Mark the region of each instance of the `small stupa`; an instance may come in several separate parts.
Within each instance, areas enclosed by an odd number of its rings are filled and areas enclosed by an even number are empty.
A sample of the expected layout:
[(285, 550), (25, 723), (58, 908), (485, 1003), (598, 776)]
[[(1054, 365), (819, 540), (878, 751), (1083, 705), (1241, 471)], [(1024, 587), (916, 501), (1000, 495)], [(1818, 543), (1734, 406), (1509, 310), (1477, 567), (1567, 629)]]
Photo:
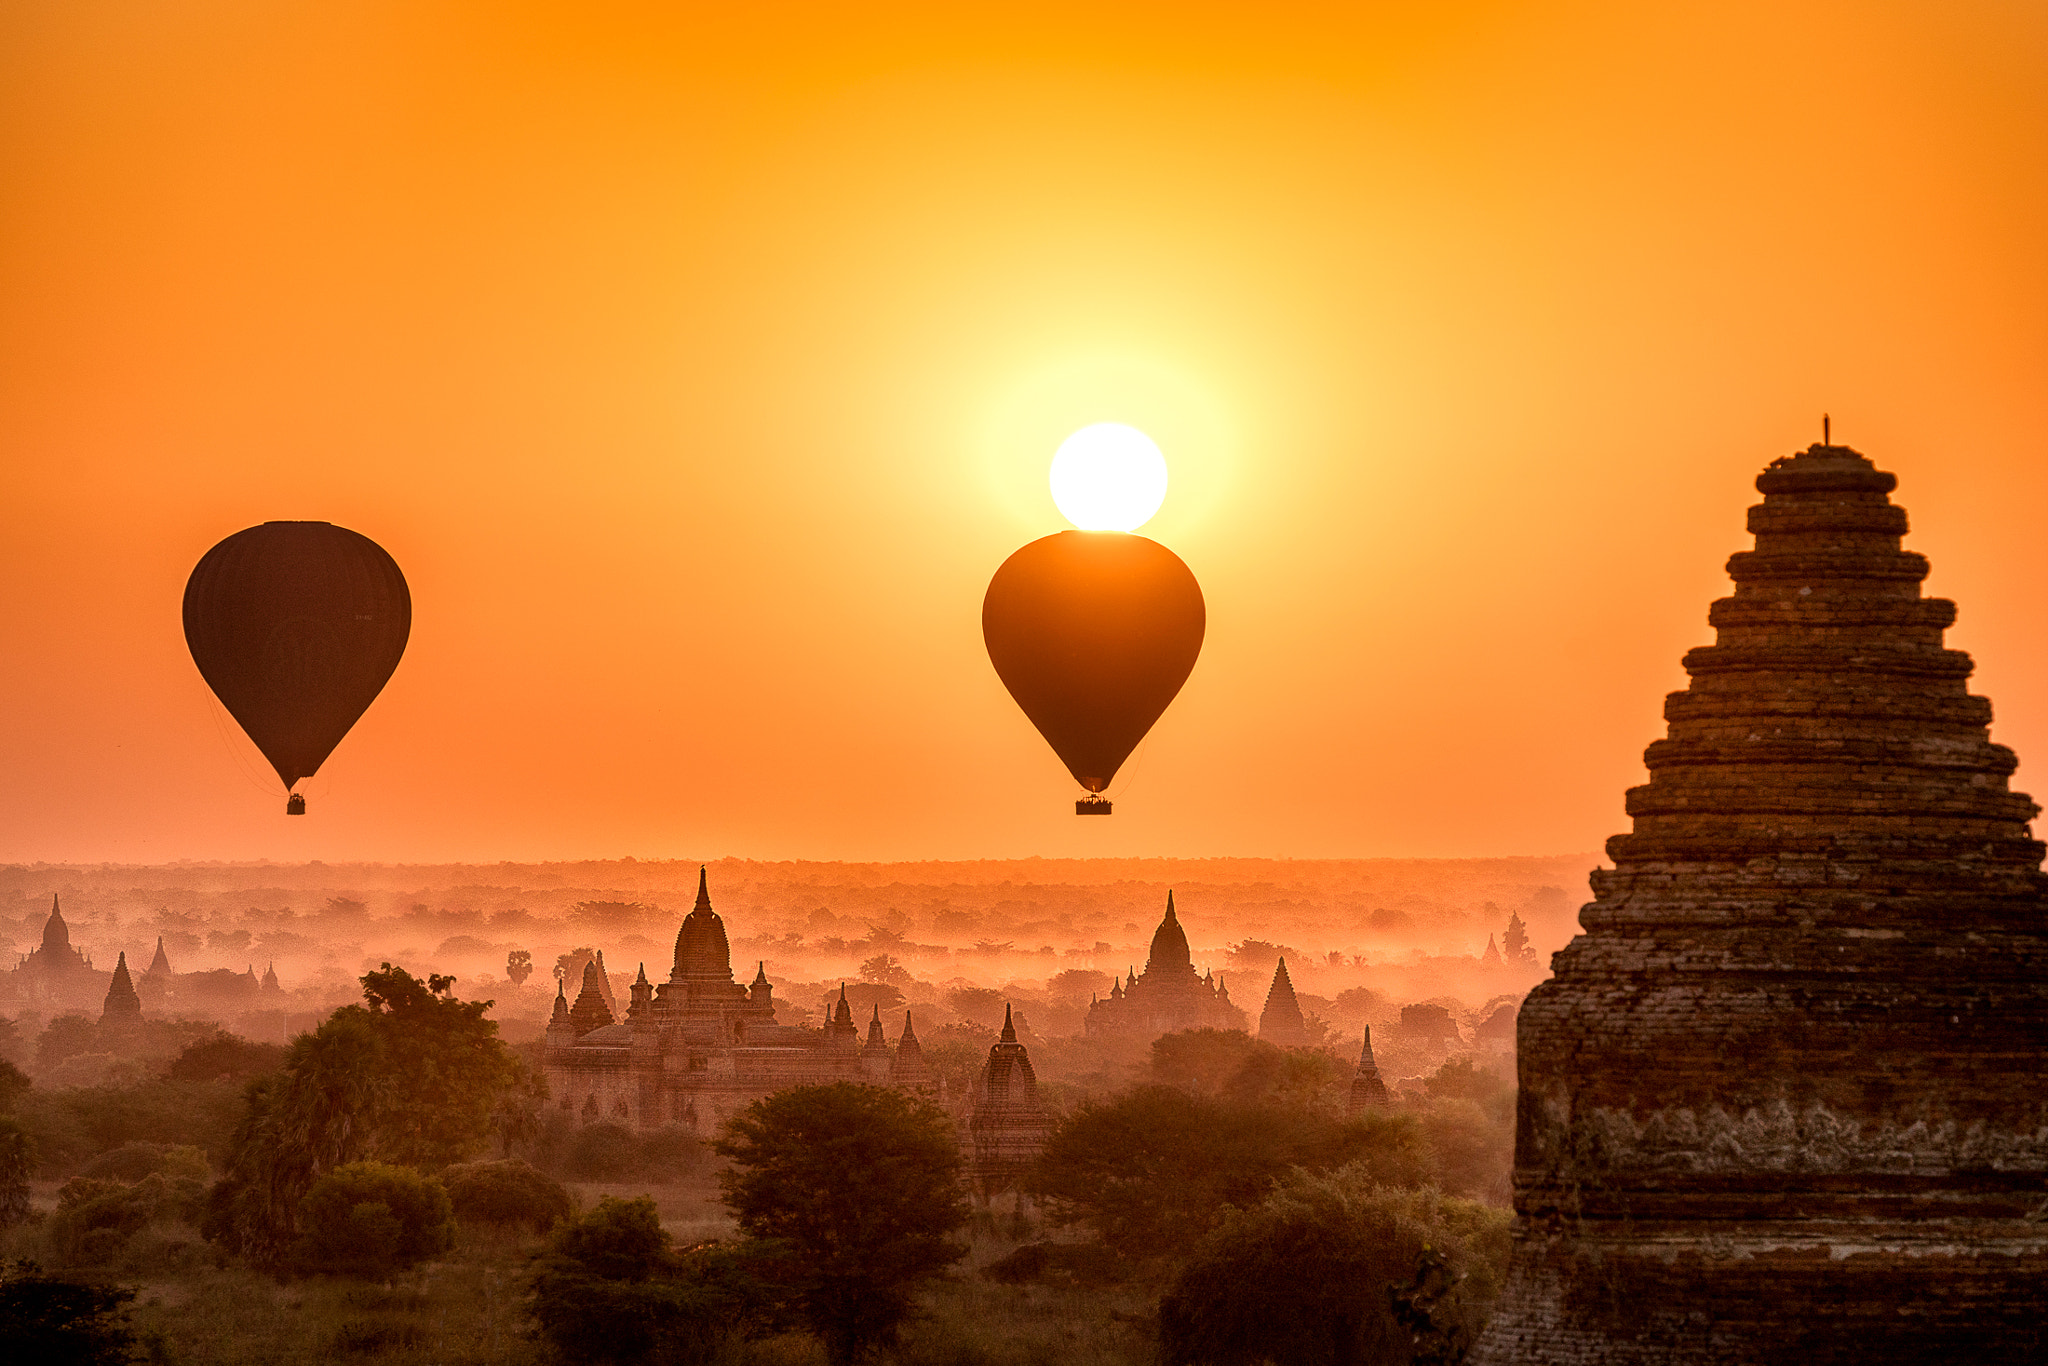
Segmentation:
[(603, 976), (598, 961), (594, 958), (585, 962), (579, 994), (569, 1012), (569, 1018), (577, 1037), (614, 1023), (615, 1017), (602, 989)]
[(1284, 958), (1278, 960), (1268, 996), (1260, 1017), (1258, 1035), (1260, 1040), (1288, 1048), (1305, 1046), (1307, 1042), (1306, 1022), (1293, 989)]
[(103, 1006), (100, 1023), (103, 1028), (139, 1025), (142, 1019), (142, 1004), (133, 984), (122, 952), (119, 956)]
[(906, 1010), (904, 1026), (890, 1064), (889, 1082), (891, 1086), (923, 1093), (934, 1089), (934, 1077), (915, 1033), (910, 1011)]
[(1370, 1024), (1364, 1025), (1364, 1036), (1361, 1055), (1349, 1092), (1347, 1102), (1347, 1117), (1354, 1117), (1370, 1109), (1388, 1107), (1391, 1103), (1391, 1098), (1378, 1068), (1372, 1048)]
[(1520, 1010), (1515, 1242), (1508, 1280), (1472, 1365), (1707, 1363), (2015, 1362), (2048, 1360), (2048, 894), (2031, 799), (2007, 789), (2016, 756), (1989, 739), (1990, 703), (1967, 692), (1972, 660), (1942, 644), (1955, 605), (1919, 595), (1929, 562), (1900, 546), (1907, 515), (1887, 498), (1897, 481), (1850, 448), (1820, 443), (1765, 469), (1748, 519), (1756, 546), (1729, 559), (1736, 590), (1709, 610), (1717, 641), (1685, 655), (1690, 685), (1665, 700), (1669, 733), (1644, 754), (1651, 780), (1626, 794), (1634, 832), (1612, 838), (1576, 937)]

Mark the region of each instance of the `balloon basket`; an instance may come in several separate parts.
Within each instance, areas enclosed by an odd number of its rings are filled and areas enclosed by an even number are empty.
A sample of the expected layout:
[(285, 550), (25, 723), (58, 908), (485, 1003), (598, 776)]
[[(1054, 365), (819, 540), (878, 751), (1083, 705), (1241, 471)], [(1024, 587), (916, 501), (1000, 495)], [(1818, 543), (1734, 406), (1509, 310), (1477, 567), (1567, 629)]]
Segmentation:
[(295, 792), (289, 796), (286, 808), (286, 814), (292, 816), (300, 816), (305, 814), (306, 806), (304, 797)]
[(1108, 798), (1095, 794), (1075, 801), (1075, 809), (1077, 816), (1089, 816), (1093, 815), (1106, 816), (1112, 814), (1112, 803)]

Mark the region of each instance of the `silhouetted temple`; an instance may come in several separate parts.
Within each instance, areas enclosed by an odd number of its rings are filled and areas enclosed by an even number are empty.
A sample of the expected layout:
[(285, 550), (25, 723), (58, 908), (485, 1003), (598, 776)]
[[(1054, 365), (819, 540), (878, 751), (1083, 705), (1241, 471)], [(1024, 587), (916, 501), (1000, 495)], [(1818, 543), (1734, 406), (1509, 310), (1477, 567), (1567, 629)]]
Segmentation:
[(1365, 1027), (1361, 1055), (1347, 1098), (1347, 1116), (1355, 1116), (1369, 1109), (1391, 1106), (1391, 1097), (1377, 1066), (1371, 1043), (1371, 1029), (1368, 1023)]
[(71, 945), (69, 927), (63, 916), (57, 895), (53, 895), (51, 912), (46, 920), (38, 947), (27, 953), (4, 979), (4, 988), (0, 988), (0, 999), (11, 1006), (46, 1009), (86, 1009), (101, 996), (110, 975), (94, 969), (89, 956)]
[(1008, 1005), (999, 1041), (991, 1047), (986, 1064), (976, 1080), (968, 1126), (972, 1174), (977, 1193), (985, 1199), (1013, 1188), (1042, 1150), (1053, 1126), (1037, 1091), (1035, 1074), (1024, 1046), (1018, 1040)]
[(750, 986), (735, 982), (724, 923), (712, 907), (702, 870), (695, 905), (679, 928), (669, 980), (654, 985), (641, 965), (622, 1021), (605, 999), (602, 957), (587, 960), (573, 1005), (561, 983), (544, 1043), (544, 1070), (553, 1102), (585, 1122), (610, 1121), (647, 1131), (673, 1125), (707, 1132), (749, 1102), (790, 1086), (853, 1080), (929, 1092), (934, 1082), (906, 1020), (906, 1038), (892, 1051), (883, 1035), (877, 1011), (864, 1046), (843, 994), (822, 1030), (776, 1024), (773, 989), (761, 964)]
[(1186, 935), (1178, 921), (1170, 890), (1165, 915), (1151, 942), (1146, 969), (1114, 983), (1108, 997), (1095, 999), (1084, 1022), (1087, 1035), (1119, 1036), (1149, 1040), (1171, 1032), (1194, 1028), (1245, 1029), (1246, 1015), (1231, 1002), (1222, 981), (1196, 973)]
[(1769, 466), (1748, 519), (1757, 545), (1728, 562), (1737, 591), (1712, 605), (1717, 642), (1685, 656), (1691, 686), (1666, 700), (1669, 734), (1645, 753), (1651, 781), (1627, 794), (1634, 832), (1613, 838), (1576, 937), (1520, 1011), (1515, 1246), (1509, 1281), (1473, 1363), (1839, 1363), (2048, 1360), (2048, 917), (2032, 801), (2006, 788), (2016, 757), (1988, 739), (1989, 702), (1966, 692), (1970, 658), (1942, 646), (1954, 605), (1919, 595), (1928, 562), (1899, 548), (1907, 517), (1886, 498), (1896, 481), (1847, 448), (1819, 445)]
[(127, 970), (124, 951), (118, 957), (109, 988), (103, 1003), (100, 1024), (104, 1027), (120, 1027), (138, 1024), (142, 1021), (142, 1004)]
[(1306, 1024), (1282, 956), (1278, 961), (1268, 995), (1260, 1017), (1258, 1035), (1261, 1040), (1283, 1047), (1301, 1047), (1307, 1043)]

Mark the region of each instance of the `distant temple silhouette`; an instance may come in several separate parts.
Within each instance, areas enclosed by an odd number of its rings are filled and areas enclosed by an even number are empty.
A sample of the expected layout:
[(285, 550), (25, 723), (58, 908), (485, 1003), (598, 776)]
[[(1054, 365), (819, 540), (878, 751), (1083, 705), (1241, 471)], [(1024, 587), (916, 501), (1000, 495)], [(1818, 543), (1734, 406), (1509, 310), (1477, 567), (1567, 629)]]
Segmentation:
[(773, 988), (761, 962), (750, 985), (740, 986), (732, 973), (725, 925), (711, 903), (702, 869), (695, 904), (680, 926), (668, 980), (653, 984), (641, 965), (622, 1021), (605, 1001), (601, 955), (587, 960), (573, 1004), (561, 983), (546, 1034), (543, 1068), (554, 1104), (583, 1123), (610, 1122), (645, 1131), (674, 1126), (707, 1133), (750, 1102), (792, 1086), (848, 1082), (896, 1088), (966, 1111), (978, 1190), (1004, 1190), (1042, 1144), (1048, 1126), (1027, 1054), (1008, 1019), (969, 1097), (947, 1097), (924, 1056), (908, 1013), (893, 1049), (875, 1007), (863, 1038), (843, 989), (822, 1029), (776, 1024)]
[(1756, 543), (1727, 564), (1737, 589), (1709, 610), (1717, 641), (1684, 657), (1691, 684), (1665, 700), (1669, 734), (1645, 752), (1650, 781), (1626, 794), (1634, 832), (1612, 838), (1575, 938), (1518, 1014), (1520, 1077), (1513, 1260), (1500, 1302), (1470, 1359), (1473, 1366), (1531, 1363), (1718, 1363), (2011, 1362), (2048, 1360), (2048, 883), (2029, 823), (2040, 808), (2007, 786), (2017, 758), (1989, 739), (1990, 703), (1967, 692), (1970, 657), (1942, 646), (1954, 605), (1919, 596), (1928, 561), (1899, 547), (1907, 516), (1886, 497), (1896, 481), (1852, 449), (1822, 444), (1768, 466), (1748, 518)]
[(1195, 971), (1187, 937), (1177, 918), (1172, 891), (1168, 892), (1165, 914), (1152, 939), (1145, 970), (1115, 981), (1108, 996), (1095, 999), (1084, 1021), (1087, 1035), (1151, 1040), (1168, 1033), (1194, 1028), (1245, 1029), (1248, 1022), (1244, 1012), (1233, 1004), (1221, 980)]
[(1259, 1023), (1258, 1036), (1262, 1041), (1289, 1048), (1305, 1046), (1308, 1041), (1306, 1023), (1287, 971), (1285, 957), (1278, 960)]

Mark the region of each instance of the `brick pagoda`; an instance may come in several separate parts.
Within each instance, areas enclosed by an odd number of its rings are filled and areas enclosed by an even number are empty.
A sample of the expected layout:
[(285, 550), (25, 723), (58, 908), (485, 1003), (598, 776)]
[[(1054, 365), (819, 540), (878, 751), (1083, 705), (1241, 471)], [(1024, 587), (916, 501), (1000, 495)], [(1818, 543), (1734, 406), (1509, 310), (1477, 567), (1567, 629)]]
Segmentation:
[(2015, 755), (1989, 740), (1990, 703), (1966, 692), (1971, 659), (1942, 645), (1954, 604), (1919, 596), (1927, 560), (1899, 547), (1907, 516), (1887, 498), (1896, 481), (1850, 448), (1820, 444), (1770, 465), (1756, 482), (1765, 499), (1748, 514), (1757, 545), (1728, 562), (1737, 590), (1711, 607), (1717, 642), (1686, 655), (1690, 687), (1667, 698), (1668, 735), (1646, 751), (1650, 782), (1627, 793), (1634, 832), (1611, 839), (1582, 927), (1520, 1013), (1515, 1253), (1506, 1289), (1473, 1363), (1833, 1363), (2048, 1360), (2048, 904), (2030, 799), (2007, 789)]

